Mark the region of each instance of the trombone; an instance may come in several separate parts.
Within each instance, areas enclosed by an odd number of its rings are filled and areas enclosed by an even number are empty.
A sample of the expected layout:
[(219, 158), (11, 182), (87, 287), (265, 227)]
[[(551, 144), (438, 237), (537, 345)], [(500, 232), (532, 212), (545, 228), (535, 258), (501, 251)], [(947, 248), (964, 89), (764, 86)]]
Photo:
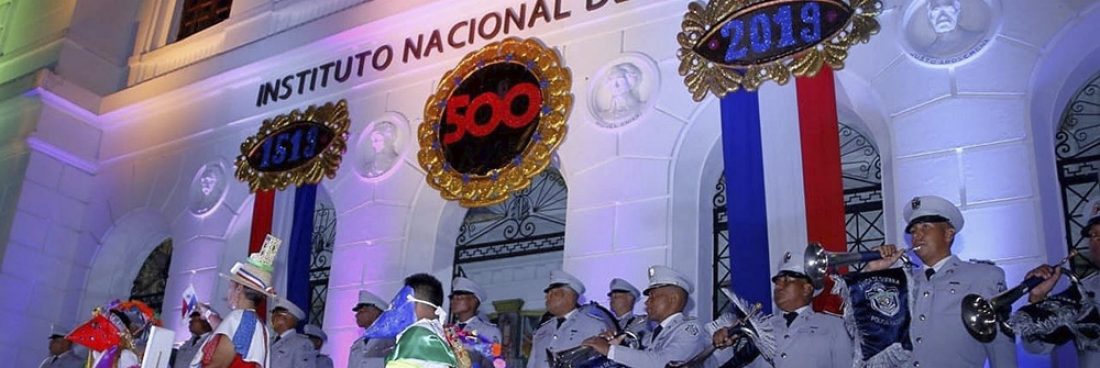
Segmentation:
[[(1032, 289), (1047, 279), (1037, 276), (1033, 276), (1026, 279), (1018, 286), (1000, 293), (988, 299), (988, 300), (977, 294), (970, 294), (963, 298), (961, 309), (961, 315), (964, 325), (969, 333), (977, 340), (984, 343), (992, 341), (996, 335), (996, 329), (998, 325), (1007, 330), (1012, 330), (1006, 322), (1011, 311), (1011, 305), (1017, 300), (1027, 294)], [(1073, 257), (1078, 255), (1077, 250), (1071, 250), (1068, 255), (1052, 267), (1059, 268)], [(1073, 276), (1066, 270), (1065, 274), (1073, 280)]]

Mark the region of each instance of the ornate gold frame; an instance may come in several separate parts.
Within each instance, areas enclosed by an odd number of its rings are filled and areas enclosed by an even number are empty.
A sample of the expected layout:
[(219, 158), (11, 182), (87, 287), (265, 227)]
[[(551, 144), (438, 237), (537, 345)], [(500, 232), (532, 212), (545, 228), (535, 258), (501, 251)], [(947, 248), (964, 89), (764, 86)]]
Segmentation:
[(847, 3), (853, 12), (847, 25), (829, 38), (824, 39), (816, 46), (778, 60), (742, 68), (731, 67), (715, 64), (694, 52), (694, 47), (705, 39), (704, 35), (727, 20), (732, 15), (744, 8), (760, 3), (773, 0), (712, 0), (704, 5), (698, 1), (689, 3), (682, 25), (682, 31), (676, 35), (680, 47), (678, 53), (681, 62), (678, 70), (694, 100), (702, 101), (708, 91), (719, 97), (742, 88), (752, 91), (768, 80), (773, 80), (782, 85), (786, 84), (793, 74), (797, 76), (813, 76), (826, 64), (835, 69), (842, 69), (850, 47), (855, 44), (868, 42), (870, 37), (878, 32), (880, 27), (876, 17), (882, 10), (881, 0), (824, 0), (820, 1)]
[[(486, 206), (502, 202), (507, 199), (510, 193), (528, 187), (534, 177), (543, 171), (550, 162), (553, 151), (559, 146), (567, 131), (566, 120), (572, 106), (571, 73), (562, 66), (557, 52), (534, 39), (509, 38), (488, 45), (465, 56), (459, 64), (443, 76), (435, 93), (427, 99), (424, 109), (424, 120), (418, 128), (419, 145), (418, 162), (425, 171), (427, 183), (439, 191), (445, 200), (458, 200), (460, 205), (467, 207)], [(524, 63), (540, 81), (544, 104), (535, 136), (522, 153), (519, 160), (486, 175), (476, 176), (464, 175), (446, 165), (439, 137), (439, 122), (444, 110), (443, 104), (458, 85), (455, 81), (461, 81), (483, 67), (501, 62)]]
[[(330, 102), (321, 106), (311, 105), (303, 112), (297, 109), (264, 121), (257, 134), (247, 138), (241, 145), (241, 153), (235, 161), (236, 169), (235, 176), (240, 180), (248, 183), (251, 192), (270, 190), (282, 190), (292, 183), (298, 185), (319, 183), (325, 177), (334, 178), (342, 160), (342, 155), (347, 151), (347, 140), (350, 121), (346, 100), (342, 99), (336, 103)], [(250, 166), (247, 159), (250, 152), (271, 135), (293, 122), (308, 121), (324, 125), (335, 133), (332, 140), (318, 155), (293, 169), (280, 172), (261, 172)]]

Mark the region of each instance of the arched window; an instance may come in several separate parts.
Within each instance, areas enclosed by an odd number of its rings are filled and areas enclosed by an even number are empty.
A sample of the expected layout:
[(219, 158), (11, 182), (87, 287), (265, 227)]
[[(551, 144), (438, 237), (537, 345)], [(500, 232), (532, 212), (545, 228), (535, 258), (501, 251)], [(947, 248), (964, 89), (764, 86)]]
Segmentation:
[(130, 299), (142, 301), (151, 307), (157, 314), (161, 313), (164, 300), (164, 295), (168, 277), (172, 254), (172, 239), (166, 239), (155, 248), (146, 259), (132, 285), (130, 293)]
[[(883, 245), (885, 241), (883, 211), (883, 202), (881, 160), (877, 149), (870, 139), (846, 124), (840, 123), (839, 128), (841, 163), (842, 173), (847, 247), (848, 251), (867, 251)], [(854, 265), (854, 270), (861, 270), (864, 264)]]
[(467, 276), (467, 268), (476, 263), (499, 259), (542, 254), (539, 258), (556, 258), (559, 267), (561, 263), (561, 252), (564, 248), (565, 215), (567, 192), (564, 180), (556, 169), (549, 168), (534, 179), (530, 187), (512, 194), (507, 201), (493, 206), (472, 208), (467, 212), (456, 241), (454, 276)]
[(715, 192), (712, 198), (713, 213), (713, 243), (714, 257), (712, 290), (714, 290), (712, 308), (712, 317), (716, 318), (722, 314), (729, 311), (730, 301), (724, 293), (718, 291), (722, 288), (729, 287), (731, 271), (728, 225), (726, 194), (726, 179), (723, 172), (714, 188)]
[(330, 276), (337, 218), (335, 210), (332, 205), (322, 200), (320, 192), (315, 207), (313, 227), (313, 232), (311, 240), (310, 283), (311, 290), (310, 305), (308, 320), (313, 324), (323, 326), (329, 280)]
[(454, 259), (454, 276), (463, 276), (473, 280), (489, 293), (488, 300), (482, 303), (481, 312), (488, 313), (502, 331), (503, 354), (509, 366), (525, 366), (522, 346), (530, 346), (532, 336), (544, 311), (543, 291), (550, 270), (562, 268), (563, 257), (567, 195), (566, 183), (559, 172), (552, 167), (535, 177), (528, 188), (514, 193), (504, 202), (496, 205), (468, 209), (460, 228), (456, 243)]
[[(1097, 74), (1083, 85), (1067, 104), (1060, 121), (1060, 130), (1055, 136), (1055, 149), (1059, 183), (1061, 190), (1068, 249), (1075, 249), (1083, 255), (1087, 255), (1089, 251), (1088, 239), (1080, 235), (1081, 231), (1091, 215), (1095, 205), (1100, 202), (1100, 74)], [(1080, 278), (1098, 271), (1084, 257), (1075, 257), (1070, 264), (1072, 269)]]
[[(847, 247), (849, 251), (857, 251), (870, 250), (883, 244), (885, 240), (883, 229), (883, 196), (881, 182), (881, 160), (877, 149), (870, 139), (846, 124), (839, 123), (839, 133), (844, 202)], [(713, 238), (714, 260), (712, 280), (714, 291), (726, 286), (730, 280), (730, 264), (729, 241), (726, 201), (726, 180), (723, 173), (714, 187), (714, 193), (712, 201), (713, 211)], [(715, 317), (728, 310), (730, 302), (723, 293), (717, 292), (713, 295), (712, 312)], [(857, 265), (855, 269), (861, 269), (863, 265)]]

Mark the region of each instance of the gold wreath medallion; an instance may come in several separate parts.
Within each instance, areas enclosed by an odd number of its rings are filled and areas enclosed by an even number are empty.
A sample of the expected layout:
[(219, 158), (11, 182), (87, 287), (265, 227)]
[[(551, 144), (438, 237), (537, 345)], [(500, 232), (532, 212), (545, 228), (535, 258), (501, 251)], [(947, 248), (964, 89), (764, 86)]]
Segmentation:
[[(786, 84), (793, 76), (814, 76), (825, 64), (837, 70), (842, 69), (850, 47), (855, 44), (868, 42), (871, 36), (877, 33), (880, 27), (876, 18), (883, 8), (880, 0), (712, 0), (704, 4), (699, 1), (688, 3), (688, 10), (682, 22), (682, 31), (677, 34), (678, 54), (681, 61), (678, 71), (695, 101), (701, 101), (709, 92), (719, 97), (742, 88), (752, 92), (766, 81), (773, 80), (782, 85)], [(766, 59), (751, 65), (729, 65), (711, 60), (699, 54), (696, 49), (713, 36), (728, 22), (761, 8), (776, 5), (813, 2), (835, 6), (850, 10), (850, 15), (846, 24), (831, 34), (822, 36), (816, 45), (773, 60)]]
[[(282, 190), (291, 184), (298, 185), (319, 183), (324, 177), (334, 178), (347, 148), (347, 139), (350, 122), (346, 99), (334, 103), (330, 102), (320, 106), (312, 105), (303, 112), (297, 109), (264, 121), (257, 134), (247, 138), (241, 145), (241, 153), (235, 161), (235, 176), (240, 180), (248, 183), (251, 192), (271, 190)], [(284, 170), (273, 171), (261, 169), (250, 163), (250, 156), (255, 155), (265, 142), (294, 124), (310, 124), (322, 126), (331, 132), (331, 140), (323, 147), (316, 147), (320, 150), (302, 162), (292, 165)], [(307, 137), (306, 145), (310, 143)]]
[[(487, 206), (505, 201), (511, 193), (528, 187), (534, 177), (544, 170), (550, 162), (552, 154), (564, 138), (567, 130), (566, 119), (571, 110), (573, 99), (571, 93), (571, 73), (561, 65), (560, 58), (556, 51), (543, 45), (535, 39), (508, 38), (488, 45), (465, 56), (458, 66), (444, 74), (435, 93), (427, 99), (424, 109), (424, 120), (418, 128), (419, 151), (418, 162), (425, 172), (428, 185), (440, 191), (442, 198), (449, 200), (456, 200), (464, 207)], [(462, 82), (479, 70), (502, 63), (522, 65), (537, 79), (542, 100), (541, 110), (538, 114), (538, 125), (521, 153), (501, 167), (494, 168), (483, 174), (460, 173), (447, 162), (441, 137), (441, 123), (449, 99)]]

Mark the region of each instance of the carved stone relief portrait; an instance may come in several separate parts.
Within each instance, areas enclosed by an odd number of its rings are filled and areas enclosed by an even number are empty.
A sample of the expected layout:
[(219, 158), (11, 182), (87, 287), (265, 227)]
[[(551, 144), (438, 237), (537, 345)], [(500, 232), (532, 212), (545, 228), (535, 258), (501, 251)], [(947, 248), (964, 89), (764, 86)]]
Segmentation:
[(381, 178), (399, 163), (406, 133), (403, 128), (408, 125), (402, 116), (392, 113), (388, 113), (367, 126), (365, 130), (361, 133), (356, 145), (356, 167), (361, 176), (368, 178)]
[(202, 165), (191, 182), (189, 198), (189, 207), (192, 212), (197, 215), (202, 215), (207, 213), (216, 208), (221, 203), (227, 188), (226, 172), (225, 165), (219, 160)]
[(909, 6), (902, 21), (903, 39), (908, 53), (915, 59), (928, 64), (939, 65), (953, 64), (969, 59), (985, 47), (993, 35), (998, 16), (996, 0), (915, 0)]
[(639, 55), (626, 55), (610, 62), (600, 69), (590, 81), (588, 104), (589, 110), (598, 125), (605, 128), (616, 128), (625, 126), (637, 120), (651, 108), (658, 91), (660, 82), (658, 68), (649, 58)]

